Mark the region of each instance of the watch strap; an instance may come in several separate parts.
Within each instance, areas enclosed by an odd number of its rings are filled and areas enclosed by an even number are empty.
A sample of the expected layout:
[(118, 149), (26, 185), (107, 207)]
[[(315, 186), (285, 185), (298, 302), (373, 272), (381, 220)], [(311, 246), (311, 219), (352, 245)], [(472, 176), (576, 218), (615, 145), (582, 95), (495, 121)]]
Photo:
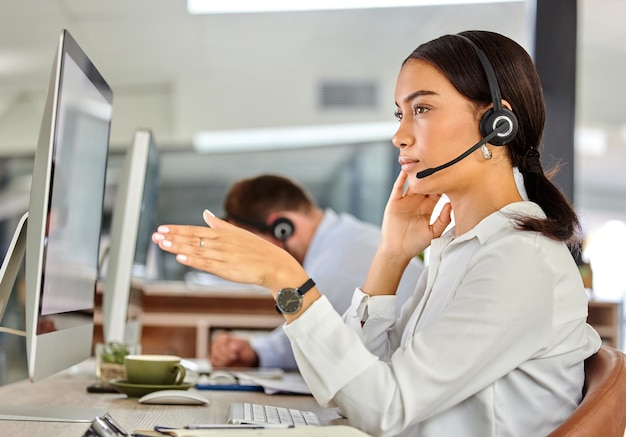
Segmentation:
[(312, 278), (309, 278), (304, 284), (296, 289), (299, 293), (302, 296), (312, 288), (316, 285)]

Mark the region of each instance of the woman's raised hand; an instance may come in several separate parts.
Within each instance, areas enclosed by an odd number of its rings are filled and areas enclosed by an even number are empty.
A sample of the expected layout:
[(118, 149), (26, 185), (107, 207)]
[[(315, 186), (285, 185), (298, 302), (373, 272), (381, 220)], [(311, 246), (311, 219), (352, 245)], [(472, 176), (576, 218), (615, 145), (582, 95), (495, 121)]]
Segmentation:
[(431, 240), (440, 236), (451, 221), (451, 207), (449, 203), (445, 204), (436, 220), (431, 224), (431, 218), (435, 207), (442, 195), (426, 195), (413, 193), (410, 187), (404, 188), (408, 176), (406, 172), (401, 171), (394, 184), (385, 210), (382, 225), (381, 251), (391, 257), (397, 257), (409, 259), (423, 252), (430, 244)]
[(289, 283), (290, 276), (302, 277), (303, 268), (291, 255), (277, 246), (250, 232), (221, 220), (208, 211), (204, 211), (203, 217), (208, 226), (174, 225), (160, 225), (151, 238), (162, 250), (175, 254), (179, 263), (215, 274), (227, 280), (258, 285), (275, 291), (285, 283)]

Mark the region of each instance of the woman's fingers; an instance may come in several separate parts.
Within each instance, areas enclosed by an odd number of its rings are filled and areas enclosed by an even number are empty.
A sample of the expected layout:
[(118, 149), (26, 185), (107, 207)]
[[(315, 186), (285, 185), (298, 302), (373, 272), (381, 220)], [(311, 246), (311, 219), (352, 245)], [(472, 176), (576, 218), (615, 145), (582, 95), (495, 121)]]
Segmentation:
[(203, 212), (203, 218), (206, 224), (210, 227), (214, 227), (218, 220), (216, 216), (210, 211), (206, 209)]
[(265, 255), (261, 256), (255, 251), (250, 251), (248, 248), (266, 244), (270, 247), (264, 251), (265, 254), (275, 246), (250, 232), (223, 221), (208, 214), (203, 214), (204, 218), (211, 227), (203, 226), (175, 225), (160, 225), (151, 238), (162, 250), (176, 255), (177, 261), (182, 264), (202, 270), (217, 274), (227, 279), (242, 282), (256, 281), (258, 277), (253, 271), (246, 275), (241, 272), (243, 265), (254, 266), (263, 269), (263, 262), (267, 262)]
[(195, 226), (174, 226), (168, 225), (166, 226), (160, 226), (152, 236), (152, 240), (164, 249), (165, 249), (171, 252), (174, 249), (183, 249), (183, 246), (187, 246), (190, 248), (202, 248), (206, 246), (208, 241), (215, 237), (208, 233), (204, 232), (204, 228), (199, 228)]
[(164, 251), (175, 254), (179, 263), (215, 274), (227, 280), (243, 283), (250, 283), (270, 288), (276, 281), (276, 265), (281, 265), (282, 272), (289, 271), (298, 273), (303, 268), (288, 252), (255, 234), (226, 222), (205, 211), (202, 216), (208, 226), (172, 225), (160, 225), (151, 238)]
[(406, 182), (408, 175), (405, 171), (400, 171), (400, 172), (393, 185), (391, 195), (391, 199), (400, 199), (403, 195), (405, 182)]
[(443, 206), (441, 211), (432, 226), (433, 234), (433, 238), (438, 238), (443, 233), (446, 228), (451, 222), (451, 204), (448, 202)]

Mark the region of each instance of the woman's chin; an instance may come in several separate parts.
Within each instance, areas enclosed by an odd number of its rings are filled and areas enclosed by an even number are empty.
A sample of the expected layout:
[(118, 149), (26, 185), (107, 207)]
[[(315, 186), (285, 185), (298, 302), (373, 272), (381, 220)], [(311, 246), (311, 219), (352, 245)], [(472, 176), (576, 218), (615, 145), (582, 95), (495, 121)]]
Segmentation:
[(430, 185), (426, 180), (422, 179), (418, 179), (416, 176), (416, 172), (411, 172), (413, 173), (409, 173), (408, 181), (408, 185), (413, 193), (418, 194), (426, 195), (431, 193), (428, 192), (428, 186)]

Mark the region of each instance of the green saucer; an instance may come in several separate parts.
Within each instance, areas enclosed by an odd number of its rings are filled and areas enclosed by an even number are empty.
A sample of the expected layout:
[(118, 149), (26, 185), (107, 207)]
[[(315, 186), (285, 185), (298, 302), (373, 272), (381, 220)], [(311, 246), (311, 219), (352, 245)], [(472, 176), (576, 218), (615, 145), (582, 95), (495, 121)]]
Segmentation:
[(126, 380), (114, 380), (109, 382), (114, 388), (130, 397), (139, 397), (152, 392), (162, 390), (186, 390), (192, 387), (193, 383), (183, 383), (175, 385), (157, 385), (135, 384), (131, 383)]

